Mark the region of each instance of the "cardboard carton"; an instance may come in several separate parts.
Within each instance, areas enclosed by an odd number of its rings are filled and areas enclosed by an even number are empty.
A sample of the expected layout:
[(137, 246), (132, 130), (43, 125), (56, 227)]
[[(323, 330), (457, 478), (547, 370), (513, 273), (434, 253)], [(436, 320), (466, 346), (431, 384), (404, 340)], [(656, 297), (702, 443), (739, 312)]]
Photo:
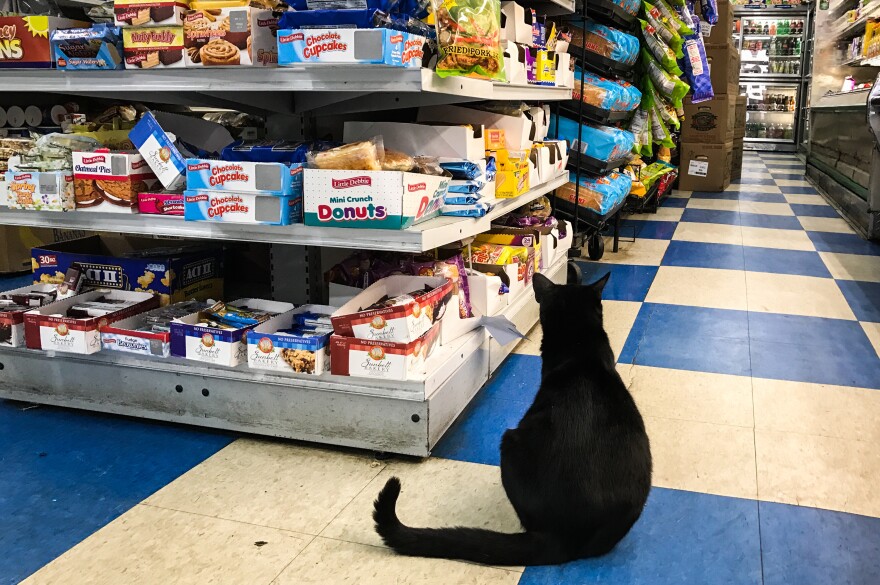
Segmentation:
[(733, 141), (733, 150), (731, 158), (731, 180), (741, 179), (742, 174), (743, 155), (744, 145), (744, 137), (739, 137)]
[[(166, 26), (162, 27), (133, 28), (127, 27), (122, 30), (125, 62), (127, 68), (137, 67), (142, 69), (175, 67), (180, 68), (184, 67), (184, 39), (182, 26)], [(146, 8), (148, 12), (153, 9)]]
[(184, 217), (186, 221), (203, 221), (246, 224), (273, 225), (289, 225), (302, 222), (302, 197), (268, 195), (242, 192), (189, 189), (184, 192)]
[(384, 147), (412, 155), (475, 160), (484, 158), (484, 127), (478, 124), (470, 127), (459, 125), (431, 124), (416, 124), (393, 122), (363, 122), (349, 121), (344, 123), (343, 142), (347, 143), (370, 139), (376, 136), (382, 136)]
[(248, 366), (253, 369), (266, 370), (280, 372), (319, 375), (328, 370), (330, 361), (329, 346), (330, 332), (301, 335), (283, 331), (289, 329), (297, 323), (297, 318), (304, 313), (330, 314), (335, 311), (335, 307), (316, 305), (304, 305), (295, 309), (272, 318), (252, 329), (246, 333)]
[(115, 25), (123, 27), (138, 27), (162, 25), (180, 25), (183, 21), (183, 16), (188, 7), (188, 1), (184, 0), (114, 0), (114, 7)]
[(479, 124), (487, 128), (498, 128), (504, 130), (505, 134), (506, 147), (511, 150), (528, 150), (531, 146), (533, 141), (538, 140), (538, 129), (529, 112), (524, 112), (518, 116), (511, 116), (499, 114), (458, 106), (432, 106), (419, 108), (418, 122), (437, 122), (449, 124)]
[(739, 93), (740, 58), (740, 53), (733, 44), (726, 44), (706, 48), (706, 54), (709, 67), (712, 86), (715, 96), (726, 95), (735, 95)]
[(412, 341), (396, 342), (362, 339), (333, 335), (330, 340), (331, 372), (335, 375), (367, 377), (388, 380), (404, 380), (425, 377), (430, 357), (439, 344), (441, 323), (437, 322), (420, 337)]
[(277, 39), (279, 65), (285, 66), (300, 66), (310, 64), (325, 64), (348, 63), (371, 64), (409, 68), (421, 68), (424, 54), (425, 37), (405, 32), (382, 28), (366, 29), (326, 28), (328, 29), (305, 29), (301, 30), (285, 29), (278, 30)]
[(156, 185), (158, 180), (143, 157), (138, 152), (111, 152), (105, 148), (94, 152), (73, 152), (73, 163), (74, 191), (77, 210), (132, 213), (138, 211), (138, 194)]
[(50, 16), (1, 16), (0, 21), (0, 68), (54, 68), (54, 61), (50, 38), (50, 32), (59, 29), (87, 27), (92, 23)]
[(718, 18), (716, 25), (709, 25), (703, 17), (700, 3), (695, 4), (696, 13), (701, 16), (703, 37), (704, 43), (707, 47), (718, 45), (729, 45), (733, 43), (733, 39), (732, 35), (734, 14), (733, 13), (733, 3), (728, 0), (717, 0)]
[(747, 96), (737, 96), (735, 108), (734, 133), (734, 139), (740, 139), (744, 138), (745, 132), (745, 127), (747, 115)]
[(26, 209), (38, 211), (71, 211), (75, 209), (73, 182), (73, 174), (67, 171), (27, 171), (21, 172), (7, 171), (5, 176), (6, 182), (8, 207), (16, 209)]
[(693, 104), (688, 97), (684, 102), (685, 118), (681, 130), (681, 142), (688, 142), (721, 143), (733, 140), (734, 136), (736, 103), (738, 95), (718, 95), (714, 99)]
[(731, 183), (731, 167), (733, 152), (733, 140), (722, 143), (713, 144), (699, 143), (682, 143), (680, 150), (680, 163), (679, 189), (683, 190), (721, 192)]

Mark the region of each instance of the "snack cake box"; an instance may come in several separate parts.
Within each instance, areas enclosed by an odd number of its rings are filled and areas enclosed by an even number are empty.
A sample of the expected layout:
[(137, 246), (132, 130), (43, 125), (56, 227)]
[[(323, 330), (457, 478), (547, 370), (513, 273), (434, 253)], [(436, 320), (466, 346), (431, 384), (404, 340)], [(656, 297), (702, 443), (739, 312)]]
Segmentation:
[[(24, 316), (27, 311), (4, 311), (0, 310), (0, 346), (15, 347), (20, 347), (25, 345), (24, 331)], [(50, 292), (56, 289), (56, 285), (52, 284), (41, 284), (37, 285), (30, 285), (7, 291), (3, 294), (9, 294), (35, 292)]]
[(304, 224), (314, 226), (393, 229), (403, 229), (438, 216), (448, 189), (449, 179), (442, 177), (395, 171), (365, 171), (304, 169)]
[(186, 160), (174, 144), (172, 136), (166, 133), (161, 127), (152, 112), (146, 112), (139, 121), (129, 133), (130, 140), (147, 162), (165, 189), (176, 190), (185, 187)]
[(126, 28), (122, 29), (123, 43), (123, 49), (126, 68), (139, 68), (143, 69), (175, 67), (180, 68), (184, 67), (184, 55), (183, 26), (165, 26), (161, 27)]
[(114, 0), (114, 7), (115, 25), (125, 27), (134, 27), (164, 25), (178, 25), (182, 23), (183, 14), (188, 8), (188, 2), (177, 0)]
[(25, 171), (21, 172), (7, 171), (6, 176), (7, 200), (9, 208), (18, 209), (26, 209), (38, 211), (71, 211), (75, 209), (73, 181), (73, 174), (66, 171)]
[(368, 29), (342, 28), (315, 29), (279, 29), (277, 33), (278, 47), (278, 64), (284, 66), (308, 64), (343, 63), (377, 64), (407, 68), (421, 68), (424, 55), (423, 47), (426, 41), (425, 37), (405, 32), (382, 28)]
[[(197, 361), (232, 367), (247, 361), (247, 351), (246, 334), (253, 326), (230, 330), (225, 330), (199, 324), (201, 312), (196, 312), (171, 322), (171, 355)], [(293, 304), (249, 298), (229, 302), (231, 306), (246, 307), (279, 313), (289, 312), (294, 308)]]
[(100, 335), (102, 350), (119, 351), (141, 355), (162, 357), (166, 358), (170, 356), (170, 332), (137, 331), (136, 329), (142, 325), (146, 316), (154, 311), (148, 311), (113, 323), (101, 329)]
[(426, 372), (427, 361), (439, 344), (441, 323), (437, 322), (419, 338), (409, 342), (393, 342), (374, 340), (369, 340), (333, 335), (330, 340), (331, 373), (335, 375), (378, 378), (388, 380), (404, 380), (423, 377)]
[[(339, 308), (331, 317), (335, 335), (374, 340), (400, 342), (410, 342), (425, 334), (442, 315), (453, 296), (453, 281), (440, 277), (422, 277), (402, 275), (394, 275), (379, 280)], [(430, 292), (421, 296), (418, 301), (414, 300), (395, 306), (369, 310), (361, 310), (386, 297), (391, 298), (407, 294), (416, 290), (422, 290), (427, 286), (434, 288)]]
[(93, 211), (133, 213), (138, 211), (138, 193), (155, 185), (157, 180), (150, 167), (138, 152), (110, 152), (107, 148), (92, 152), (74, 152), (72, 156), (76, 209)]
[[(85, 354), (95, 353), (101, 350), (101, 330), (109, 324), (139, 313), (154, 309), (159, 306), (159, 298), (149, 293), (114, 290), (94, 290), (39, 307), (25, 314), (25, 332), (26, 346), (31, 349), (40, 349)], [(65, 313), (69, 307), (81, 302), (103, 297), (137, 301), (124, 309), (99, 317), (80, 319), (53, 315)]]
[(145, 214), (173, 216), (183, 217), (184, 213), (184, 200), (183, 193), (179, 192), (150, 191), (138, 193), (138, 208), (140, 213)]
[(272, 318), (247, 332), (247, 360), (249, 368), (283, 372), (293, 372), (320, 375), (329, 369), (329, 341), (331, 333), (311, 337), (304, 337), (286, 333), (279, 333), (279, 330), (291, 328), (297, 315), (304, 313), (332, 314), (337, 308), (323, 305), (305, 305)]
[(68, 268), (76, 262), (85, 270), (84, 286), (93, 286), (128, 291), (144, 291), (159, 296), (163, 304), (193, 299), (221, 298), (223, 291), (223, 276), (222, 251), (216, 248), (194, 245), (186, 245), (176, 240), (159, 240), (126, 236), (105, 235), (83, 238), (31, 249), (35, 283), (61, 283)]
[(184, 191), (184, 217), (186, 221), (200, 221), (268, 225), (289, 225), (302, 222), (302, 197), (277, 196), (225, 191), (188, 190)]
[(238, 161), (232, 162), (220, 160), (200, 159), (186, 159), (186, 187), (191, 190), (233, 191), (267, 195), (290, 196), (303, 196), (303, 166), (300, 162), (292, 165), (272, 162), (256, 162)]

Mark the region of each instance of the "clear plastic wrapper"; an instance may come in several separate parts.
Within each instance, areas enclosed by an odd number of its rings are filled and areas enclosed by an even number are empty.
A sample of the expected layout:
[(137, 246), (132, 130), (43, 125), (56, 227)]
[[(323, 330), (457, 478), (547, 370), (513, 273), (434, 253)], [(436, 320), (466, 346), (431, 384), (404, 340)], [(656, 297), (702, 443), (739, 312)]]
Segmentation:
[(660, 36), (652, 25), (645, 21), (640, 19), (641, 30), (645, 45), (649, 51), (663, 67), (668, 72), (673, 75), (681, 75), (682, 71), (679, 67), (676, 61), (676, 54), (666, 43)]
[(650, 142), (650, 130), (648, 125), (647, 112), (639, 107), (630, 123), (629, 130), (633, 135), (635, 140), (633, 148), (633, 152), (637, 154), (641, 154), (643, 145)]
[(500, 34), (501, 28), (501, 13), (500, 0), (432, 0), (439, 48), (439, 58), (435, 72), (441, 77), (456, 75), (476, 77), (500, 81), (506, 80)]
[[(630, 176), (615, 171), (601, 177), (582, 176), (578, 182), (579, 188), (577, 194), (577, 205), (592, 210), (600, 215), (606, 215), (630, 193), (632, 180)], [(557, 189), (557, 196), (562, 197), (571, 203), (575, 203), (575, 184), (576, 176), (573, 172), (569, 174), (570, 182)]]
[(437, 158), (426, 156), (419, 156), (414, 157), (415, 169), (414, 167), (415, 172), (422, 174), (438, 176), (448, 176), (448, 173), (441, 166)]
[[(559, 117), (557, 139), (566, 139), (574, 150), (598, 160), (607, 162), (616, 160), (628, 155), (631, 151), (635, 141), (633, 135), (628, 131), (606, 126), (593, 126), (584, 124), (581, 133), (581, 142), (578, 146), (578, 123), (568, 118)], [(556, 116), (552, 113), (550, 123), (550, 128), (556, 128)]]
[(662, 14), (662, 20), (667, 26), (676, 31), (683, 37), (688, 34), (693, 34), (694, 32), (688, 23), (687, 24), (665, 0), (654, 0), (654, 6)]
[(382, 163), (384, 159), (384, 147), (380, 136), (370, 140), (352, 143), (335, 148), (318, 152), (309, 152), (306, 157), (311, 168), (342, 170), (359, 170), (378, 171), (382, 170)]
[(456, 194), (477, 194), (485, 187), (486, 183), (478, 180), (449, 180), (448, 192)]
[(587, 50), (623, 65), (634, 65), (639, 55), (639, 42), (636, 37), (613, 28), (588, 20), (585, 26), (584, 36)]
[(384, 157), (381, 164), (382, 170), (391, 171), (395, 171), (410, 172), (415, 166), (415, 161), (413, 157), (407, 154), (397, 151), (386, 149), (384, 151)]

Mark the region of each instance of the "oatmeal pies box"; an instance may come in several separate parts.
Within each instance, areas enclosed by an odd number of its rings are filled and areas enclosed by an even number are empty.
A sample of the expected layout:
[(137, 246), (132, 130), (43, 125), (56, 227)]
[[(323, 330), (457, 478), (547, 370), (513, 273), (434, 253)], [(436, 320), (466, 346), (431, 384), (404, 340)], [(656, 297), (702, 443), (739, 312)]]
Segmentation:
[(184, 67), (184, 47), (183, 26), (167, 26), (165, 27), (135, 28), (126, 28), (122, 30), (124, 50), (124, 59), (127, 68), (137, 67), (143, 69), (153, 68)]
[(184, 13), (188, 8), (188, 2), (181, 0), (114, 0), (114, 7), (115, 25), (123, 27), (134, 27), (164, 25), (178, 25), (182, 23)]
[(294, 310), (277, 316), (247, 332), (247, 358), (249, 367), (254, 369), (312, 374), (319, 375), (329, 370), (329, 342), (331, 331), (326, 329), (302, 328), (302, 317), (312, 314), (329, 315), (336, 311), (335, 307), (316, 305), (304, 305)]
[(186, 67), (219, 66), (277, 66), (278, 54), (276, 34), (280, 13), (251, 6), (246, 2), (222, 1), (191, 2), (191, 9), (185, 13), (183, 18), (185, 53)]
[(71, 265), (78, 262), (86, 272), (83, 285), (137, 292), (149, 292), (160, 297), (162, 305), (192, 299), (203, 300), (223, 297), (222, 250), (204, 245), (184, 243), (177, 240), (165, 240), (115, 235), (104, 235), (78, 239), (31, 249), (34, 282), (60, 284)]
[(439, 344), (440, 332), (440, 323), (435, 323), (429, 330), (417, 339), (407, 342), (394, 342), (360, 339), (333, 335), (330, 340), (331, 373), (335, 375), (377, 378), (388, 380), (404, 380), (425, 377), (428, 360)]
[(132, 213), (138, 211), (138, 194), (149, 189), (157, 184), (158, 180), (144, 158), (136, 152), (112, 152), (106, 149), (93, 152), (73, 152), (74, 193), (77, 210)]

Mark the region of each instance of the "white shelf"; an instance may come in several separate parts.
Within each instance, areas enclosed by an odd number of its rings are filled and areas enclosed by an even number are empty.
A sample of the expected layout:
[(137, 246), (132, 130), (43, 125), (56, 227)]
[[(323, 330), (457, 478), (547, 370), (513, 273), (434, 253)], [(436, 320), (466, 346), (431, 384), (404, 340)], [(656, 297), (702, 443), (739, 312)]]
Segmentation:
[[(402, 382), (327, 375), (318, 376), (273, 374), (248, 369), (245, 365), (234, 368), (215, 367), (180, 359), (150, 359), (113, 352), (100, 352), (90, 355), (65, 354), (23, 349), (0, 348), (0, 398), (97, 411), (279, 437), (425, 457), (516, 343), (502, 348), (481, 329), (469, 333), (440, 348), (431, 359), (431, 372), (422, 380)], [(530, 286), (502, 312), (526, 333), (536, 321), (538, 309)], [(567, 257), (561, 257), (545, 274), (556, 283), (564, 283), (567, 275)]]
[(404, 230), (338, 228), (305, 226), (301, 224), (286, 226), (272, 226), (203, 222), (188, 222), (179, 217), (139, 214), (104, 213), (85, 211), (55, 212), (8, 209), (0, 207), (0, 225), (5, 225), (115, 232), (119, 233), (219, 240), (243, 241), (356, 249), (416, 252), (426, 251), (488, 230), (492, 221), (565, 184), (568, 180), (568, 173), (564, 174), (515, 198), (503, 201), (482, 218), (439, 217)]

